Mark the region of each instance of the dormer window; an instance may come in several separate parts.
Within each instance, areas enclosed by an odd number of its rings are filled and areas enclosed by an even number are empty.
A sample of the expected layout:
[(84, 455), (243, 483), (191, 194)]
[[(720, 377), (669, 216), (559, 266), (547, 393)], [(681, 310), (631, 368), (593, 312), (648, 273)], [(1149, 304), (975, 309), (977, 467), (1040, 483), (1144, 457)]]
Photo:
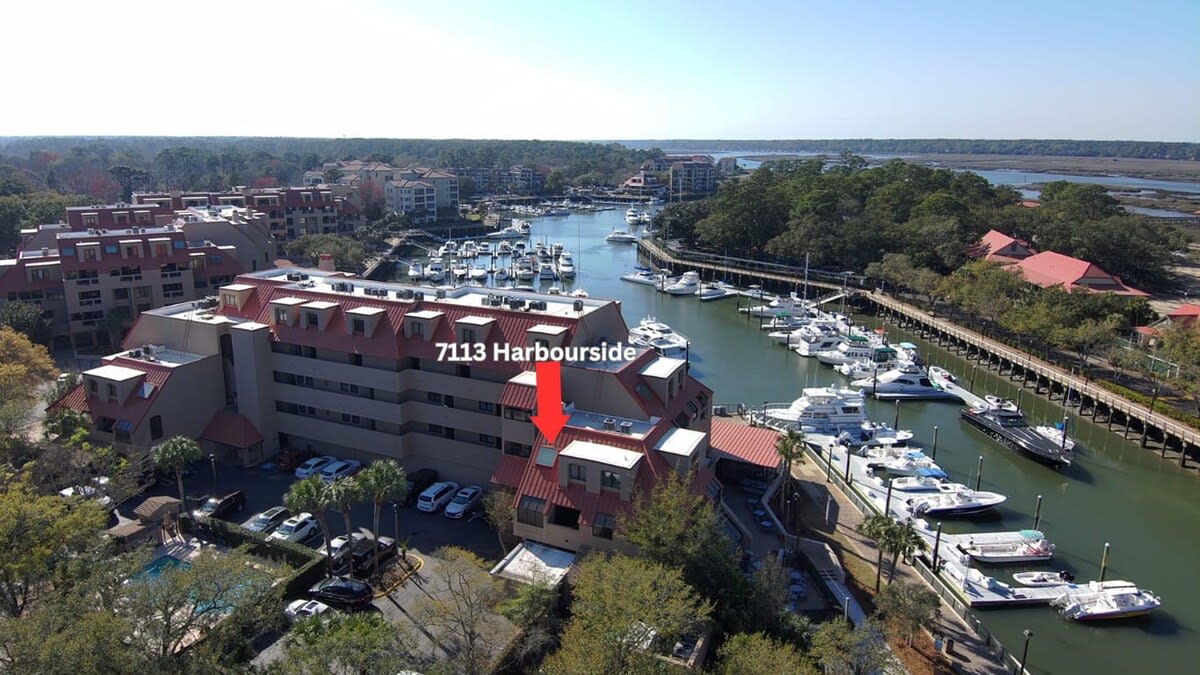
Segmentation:
[(353, 318), (351, 321), (351, 334), (365, 334), (366, 330), (366, 320), (359, 318)]
[(88, 379), (88, 390), (91, 395), (99, 395), (99, 384), (97, 380), (93, 379)]
[(288, 308), (278, 307), (274, 311), (274, 319), (276, 324), (289, 324)]
[(621, 476), (618, 472), (603, 470), (601, 473), (601, 487), (620, 491), (621, 487)]
[(424, 338), (424, 322), (413, 321), (408, 324), (408, 336), (415, 338)]
[(317, 312), (313, 311), (304, 311), (305, 323), (305, 328), (311, 328), (319, 326), (319, 317)]
[(230, 293), (223, 293), (221, 296), (222, 305), (226, 307), (237, 308), (238, 304), (238, 298), (236, 294)]

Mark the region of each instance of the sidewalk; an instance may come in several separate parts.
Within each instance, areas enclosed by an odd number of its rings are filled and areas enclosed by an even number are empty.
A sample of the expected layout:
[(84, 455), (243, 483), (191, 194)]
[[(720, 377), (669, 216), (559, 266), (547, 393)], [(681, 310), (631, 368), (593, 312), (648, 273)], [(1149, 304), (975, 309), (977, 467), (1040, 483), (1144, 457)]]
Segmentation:
[[(844, 559), (854, 557), (874, 570), (878, 552), (873, 542), (859, 534), (856, 529), (865, 518), (841, 491), (826, 483), (823, 471), (810, 457), (806, 457), (806, 462), (793, 464), (793, 473), (807, 497), (804, 501), (801, 516), (807, 526), (832, 538), (837, 537), (842, 545), (841, 554)], [(954, 640), (953, 653), (947, 656), (959, 672), (986, 675), (1007, 675), (1011, 671), (991, 653), (984, 642), (950, 609), (944, 607), (936, 622), (936, 632)], [(895, 580), (909, 583), (925, 583), (910, 566), (901, 561), (896, 568)], [(834, 498), (828, 509), (832, 527), (826, 523), (826, 505), (828, 496)], [(885, 556), (884, 584), (886, 582), (886, 568), (891, 561)]]

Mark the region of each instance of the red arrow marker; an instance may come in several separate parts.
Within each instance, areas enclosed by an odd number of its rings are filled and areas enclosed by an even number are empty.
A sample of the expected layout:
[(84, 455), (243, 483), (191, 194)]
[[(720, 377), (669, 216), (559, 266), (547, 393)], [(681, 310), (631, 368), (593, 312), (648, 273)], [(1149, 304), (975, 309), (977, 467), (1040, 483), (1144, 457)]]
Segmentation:
[(537, 362), (535, 367), (536, 381), (537, 414), (533, 415), (531, 419), (535, 426), (545, 437), (549, 443), (554, 443), (569, 417), (562, 412), (561, 381), (561, 363), (556, 361), (547, 362)]

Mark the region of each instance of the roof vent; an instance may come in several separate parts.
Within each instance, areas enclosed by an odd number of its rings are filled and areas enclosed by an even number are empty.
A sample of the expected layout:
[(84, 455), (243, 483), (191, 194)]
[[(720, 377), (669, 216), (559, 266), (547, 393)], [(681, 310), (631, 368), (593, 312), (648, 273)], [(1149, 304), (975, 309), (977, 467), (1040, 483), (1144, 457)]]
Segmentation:
[(626, 434), (632, 434), (632, 422), (628, 421), (623, 421), (619, 424), (621, 433)]
[(490, 306), (494, 296), (490, 294), (485, 297), (481, 297), (481, 306)]
[(611, 418), (605, 418), (602, 423), (604, 431), (614, 431), (616, 428), (616, 423), (615, 419)]

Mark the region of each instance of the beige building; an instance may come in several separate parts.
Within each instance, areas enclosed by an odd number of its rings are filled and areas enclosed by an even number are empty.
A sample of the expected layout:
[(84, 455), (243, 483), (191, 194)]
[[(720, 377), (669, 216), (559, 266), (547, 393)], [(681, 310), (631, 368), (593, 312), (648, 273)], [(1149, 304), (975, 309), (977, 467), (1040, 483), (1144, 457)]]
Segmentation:
[[(567, 426), (553, 444), (538, 434), (530, 419), (536, 409), (534, 363), (496, 358), (501, 348), (611, 346), (628, 336), (617, 302), (482, 288), (436, 289), (367, 281), (350, 275), (312, 270), (268, 270), (241, 275), (209, 301), (176, 305), (143, 313), (125, 341), (126, 350), (83, 374), (83, 383), (54, 404), (89, 414), (95, 437), (131, 453), (144, 452), (160, 438), (178, 434), (199, 438), (226, 458), (250, 464), (264, 460), (287, 446), (369, 461), (381, 457), (396, 458), (410, 471), (429, 466), (446, 479), (513, 489), (518, 510), (515, 529), (518, 536), (566, 549), (623, 547), (618, 527), (638, 494), (672, 471), (693, 476), (695, 489), (718, 494), (709, 440), (711, 391), (688, 374), (688, 363), (642, 350), (631, 360), (564, 362), (561, 379)], [(483, 358), (470, 361), (451, 361), (454, 347)]]

